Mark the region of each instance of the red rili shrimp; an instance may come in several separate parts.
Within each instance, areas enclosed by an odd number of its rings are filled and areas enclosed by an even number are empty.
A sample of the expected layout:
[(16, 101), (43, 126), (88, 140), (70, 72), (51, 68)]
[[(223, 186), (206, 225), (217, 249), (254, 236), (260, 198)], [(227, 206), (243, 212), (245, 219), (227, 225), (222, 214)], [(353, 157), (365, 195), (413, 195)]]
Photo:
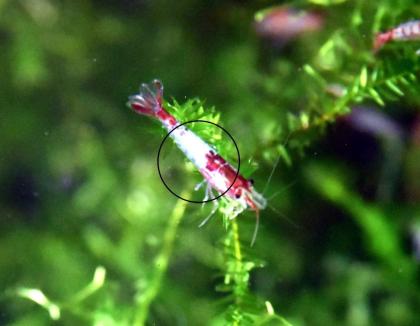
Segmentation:
[(318, 31), (323, 26), (323, 18), (317, 13), (308, 11), (298, 10), (286, 5), (282, 5), (266, 9), (258, 12), (255, 16), (255, 25), (256, 31), (260, 36), (274, 40), (281, 41), (288, 41), (308, 32)]
[[(178, 147), (195, 166), (207, 181), (206, 200), (213, 189), (220, 194), (225, 192), (231, 186), (229, 190), (225, 195), (234, 203), (233, 210), (229, 217), (233, 218), (243, 211), (249, 209), (255, 211), (256, 215), (256, 224), (252, 241), (254, 243), (258, 229), (259, 219), (259, 210), (264, 209), (267, 203), (265, 198), (254, 189), (252, 181), (246, 179), (238, 173), (235, 168), (219, 155), (215, 149), (190, 130), (183, 125), (179, 127), (180, 123), (163, 107), (163, 85), (159, 80), (155, 80), (149, 84), (142, 84), (139, 93), (129, 97), (129, 105), (136, 113), (158, 119), (166, 130), (170, 132), (170, 136)], [(204, 225), (217, 209), (216, 205), (212, 212), (200, 225)]]
[(405, 41), (420, 40), (420, 20), (414, 20), (402, 24), (385, 32), (380, 33), (376, 35), (374, 42), (374, 51), (376, 52), (380, 50), (384, 45), (393, 41)]

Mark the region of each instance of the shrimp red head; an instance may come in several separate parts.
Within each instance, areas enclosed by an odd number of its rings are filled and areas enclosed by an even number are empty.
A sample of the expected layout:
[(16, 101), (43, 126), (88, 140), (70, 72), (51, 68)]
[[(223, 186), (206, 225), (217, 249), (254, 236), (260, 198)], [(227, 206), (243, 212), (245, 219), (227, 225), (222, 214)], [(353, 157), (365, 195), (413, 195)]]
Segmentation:
[(254, 244), (258, 233), (259, 225), (259, 210), (265, 208), (267, 204), (267, 200), (251, 186), (250, 188), (244, 191), (244, 194), (247, 205), (254, 211), (255, 211), (256, 216), (254, 232), (252, 238), (251, 243), (251, 247)]
[(253, 184), (252, 180), (248, 180), (248, 186), (240, 189), (241, 191), (241, 198), (238, 200), (241, 201), (242, 199), (242, 204), (245, 208), (249, 208), (255, 212), (256, 216), (256, 222), (254, 232), (252, 237), (251, 246), (254, 244), (258, 233), (259, 225), (259, 212), (261, 209), (265, 209), (267, 205), (267, 201), (262, 194), (258, 193), (253, 187), (252, 184)]
[(243, 193), (243, 195), (246, 202), (247, 206), (251, 208), (251, 210), (258, 211), (266, 208), (267, 204), (267, 200), (265, 199), (263, 195), (258, 192), (251, 186), (251, 187), (245, 190), (244, 188)]

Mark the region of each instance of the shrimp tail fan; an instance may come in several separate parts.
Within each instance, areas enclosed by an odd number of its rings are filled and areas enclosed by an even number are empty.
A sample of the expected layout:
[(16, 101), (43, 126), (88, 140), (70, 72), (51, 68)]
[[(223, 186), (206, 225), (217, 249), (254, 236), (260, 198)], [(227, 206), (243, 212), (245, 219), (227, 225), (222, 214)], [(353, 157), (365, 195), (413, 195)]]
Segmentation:
[(140, 87), (139, 93), (131, 96), (129, 96), (128, 105), (130, 108), (139, 114), (148, 116), (153, 117), (157, 117), (158, 112), (162, 109), (163, 86), (160, 80), (155, 79), (150, 84), (143, 83)]

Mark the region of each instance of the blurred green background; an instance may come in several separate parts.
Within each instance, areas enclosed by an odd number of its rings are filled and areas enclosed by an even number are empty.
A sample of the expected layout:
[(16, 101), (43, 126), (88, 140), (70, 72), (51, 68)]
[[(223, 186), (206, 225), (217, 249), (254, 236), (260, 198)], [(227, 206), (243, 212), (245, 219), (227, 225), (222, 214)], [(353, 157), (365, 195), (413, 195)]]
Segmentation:
[[(417, 266), (420, 259), (420, 97), (416, 77), (420, 69), (415, 44), (392, 44), (375, 57), (370, 50), (374, 34), (420, 15), (420, 6), (414, 1), (332, 1), (322, 0), (287, 2), (290, 6), (315, 12), (322, 17), (322, 28), (288, 39), (267, 40), (256, 32), (254, 14), (281, 1), (250, 1), (148, 0), (98, 1), (0, 0), (0, 190), (0, 325), (164, 325), (285, 324), (283, 318), (293, 325), (414, 325), (419, 323), (420, 289)], [(220, 212), (203, 228), (197, 227), (211, 208), (180, 202), (161, 184), (156, 167), (157, 150), (165, 134), (158, 123), (132, 113), (126, 106), (127, 97), (137, 92), (139, 84), (155, 78), (163, 80), (166, 100), (176, 99), (181, 104), (195, 96), (205, 101), (204, 107), (220, 113), (220, 123), (233, 135), (240, 149), (244, 175), (254, 178), (256, 189), (262, 192), (279, 155), (280, 160), (265, 194), (271, 207), (261, 212), (261, 228), (254, 248), (249, 246), (255, 220), (253, 212), (245, 212), (236, 219), (244, 261), (252, 262), (232, 290), (234, 301), (219, 286), (228, 283), (229, 264), (239, 260), (226, 254), (234, 228), (224, 229)], [(180, 182), (197, 177), (181, 158), (174, 165)], [(252, 297), (244, 304), (236, 300), (240, 283)], [(328, 95), (327, 85), (346, 92), (344, 97)], [(385, 84), (395, 91), (392, 97), (381, 88)]]

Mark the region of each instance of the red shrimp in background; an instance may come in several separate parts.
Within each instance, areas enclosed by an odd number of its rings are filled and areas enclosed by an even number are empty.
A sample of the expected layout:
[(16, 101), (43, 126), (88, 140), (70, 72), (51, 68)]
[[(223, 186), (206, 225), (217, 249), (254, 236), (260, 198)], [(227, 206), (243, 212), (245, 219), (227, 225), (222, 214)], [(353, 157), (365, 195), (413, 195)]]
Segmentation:
[[(236, 169), (218, 154), (214, 147), (208, 144), (184, 125), (180, 126), (180, 122), (163, 107), (163, 85), (159, 80), (155, 80), (149, 84), (142, 84), (139, 93), (129, 97), (128, 105), (138, 114), (148, 116), (156, 119), (160, 121), (165, 129), (170, 132), (170, 136), (178, 147), (195, 166), (204, 177), (207, 184), (205, 201), (214, 189), (220, 194), (223, 193), (231, 186), (230, 190), (225, 194), (235, 205), (230, 218), (233, 218), (243, 211), (249, 209), (255, 211), (256, 215), (256, 224), (251, 244), (255, 241), (258, 230), (259, 220), (259, 210), (265, 208), (267, 204), (266, 199), (254, 189), (252, 181), (246, 179), (238, 173)], [(215, 212), (217, 208), (217, 204), (214, 200), (215, 206), (211, 213), (199, 226), (203, 226)]]
[[(379, 33), (375, 36), (373, 48), (374, 52), (378, 52), (385, 44), (395, 41), (407, 41), (420, 40), (420, 20), (414, 20), (399, 25), (385, 32)], [(415, 53), (420, 54), (420, 52), (418, 51)]]
[(319, 14), (308, 11), (298, 10), (288, 6), (278, 6), (272, 8), (266, 9), (259, 12), (255, 15), (255, 27), (257, 34), (264, 38), (265, 38), (275, 41), (281, 41), (286, 42), (305, 33), (319, 30), (323, 25), (323, 19)]

